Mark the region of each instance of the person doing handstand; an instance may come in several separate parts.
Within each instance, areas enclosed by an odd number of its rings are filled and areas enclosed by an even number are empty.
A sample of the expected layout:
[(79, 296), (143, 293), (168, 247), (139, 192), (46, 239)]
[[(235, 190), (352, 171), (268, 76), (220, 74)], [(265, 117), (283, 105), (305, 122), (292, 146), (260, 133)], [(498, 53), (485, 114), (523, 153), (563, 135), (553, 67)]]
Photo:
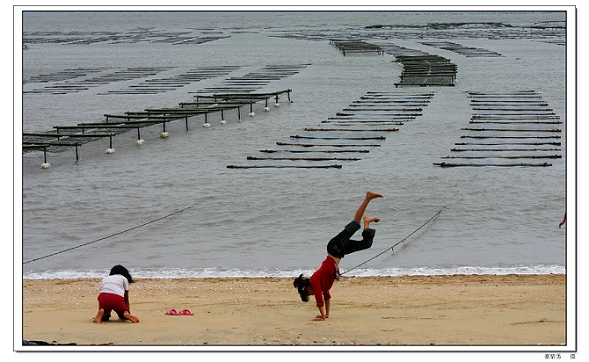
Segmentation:
[(99, 304), (97, 313), (93, 320), (94, 323), (100, 323), (103, 321), (108, 321), (111, 315), (111, 311), (115, 311), (120, 319), (127, 319), (134, 323), (138, 323), (139, 319), (130, 313), (129, 293), (129, 284), (134, 282), (128, 270), (123, 265), (116, 265), (111, 268), (110, 275), (102, 279), (100, 287), (100, 292), (97, 299)]
[[(347, 224), (341, 232), (329, 241), (327, 245), (327, 256), (318, 270), (316, 270), (310, 278), (303, 277), (303, 274), (294, 280), (293, 285), (298, 291), (303, 302), (309, 302), (309, 295), (315, 295), (316, 303), (320, 313), (312, 321), (323, 321), (330, 316), (330, 290), (335, 280), (339, 280), (339, 262), (344, 256), (354, 252), (367, 249), (372, 246), (375, 230), (370, 227), (370, 223), (381, 221), (376, 217), (363, 216), (370, 201), (375, 198), (379, 198), (384, 197), (380, 194), (368, 190), (363, 201), (356, 212), (353, 221)], [(351, 238), (355, 232), (359, 230), (361, 221), (363, 221), (364, 227), (362, 234), (362, 240), (352, 240)]]

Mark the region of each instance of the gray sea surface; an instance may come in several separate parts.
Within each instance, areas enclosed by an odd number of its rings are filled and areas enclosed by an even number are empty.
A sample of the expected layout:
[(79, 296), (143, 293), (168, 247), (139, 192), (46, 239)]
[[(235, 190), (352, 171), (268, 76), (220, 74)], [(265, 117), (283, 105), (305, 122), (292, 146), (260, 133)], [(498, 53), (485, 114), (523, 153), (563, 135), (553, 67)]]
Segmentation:
[[(111, 148), (108, 137), (85, 143), (77, 151), (71, 146), (60, 152), (27, 152), (22, 155), (22, 268), (24, 278), (102, 277), (115, 264), (124, 264), (135, 277), (169, 277), (294, 276), (312, 273), (326, 256), (326, 243), (350, 221), (368, 189), (384, 194), (370, 203), (366, 215), (380, 217), (373, 247), (344, 257), (339, 267), (349, 275), (565, 273), (574, 248), (575, 238), (559, 225), (567, 206), (567, 127), (575, 127), (573, 115), (567, 120), (567, 49), (564, 12), (274, 12), (24, 12), (22, 66), (22, 132), (49, 132), (53, 127), (105, 121), (105, 115), (172, 107), (212, 93), (239, 92), (236, 83), (257, 88), (248, 93), (268, 93), (290, 90), (265, 108), (264, 100), (243, 109), (217, 113), (166, 123), (167, 139), (160, 138), (161, 124), (115, 135)], [(277, 157), (259, 150), (283, 148), (278, 143), (304, 142), (291, 136), (313, 133), (305, 128), (318, 127), (375, 94), (384, 99), (428, 98), (419, 115), (388, 132), (355, 132), (387, 138), (365, 143), (367, 152), (341, 154), (357, 160), (252, 160), (247, 157)], [(501, 145), (511, 151), (455, 151), (451, 149), (487, 146), (456, 145), (474, 140), (462, 136), (484, 133), (466, 130), (473, 127), (506, 128), (500, 124), (472, 125), (473, 115), (486, 112), (474, 109), (471, 92), (484, 93), (487, 100), (501, 98), (506, 109), (521, 91), (532, 91), (562, 123), (547, 126), (528, 124), (529, 131), (495, 131), (492, 135), (557, 135), (559, 145), (537, 145), (533, 151), (523, 151), (516, 145)], [(444, 57), (458, 67), (455, 86), (395, 86), (404, 68), (395, 60), (394, 48)], [(383, 54), (343, 54), (333, 46), (336, 40), (363, 40), (389, 50)], [(240, 83), (246, 75), (278, 68), (292, 70), (275, 78)], [(384, 111), (367, 111), (358, 121), (391, 119)], [(225, 72), (198, 80), (187, 76), (213, 69)], [(523, 154), (561, 156), (543, 159), (504, 158)], [(439, 162), (462, 162), (462, 167), (440, 167)], [(484, 156), (485, 158), (442, 159), (446, 156)], [(319, 131), (325, 138), (339, 132)], [(515, 161), (536, 166), (512, 166)], [(312, 168), (336, 164), (342, 168)]]

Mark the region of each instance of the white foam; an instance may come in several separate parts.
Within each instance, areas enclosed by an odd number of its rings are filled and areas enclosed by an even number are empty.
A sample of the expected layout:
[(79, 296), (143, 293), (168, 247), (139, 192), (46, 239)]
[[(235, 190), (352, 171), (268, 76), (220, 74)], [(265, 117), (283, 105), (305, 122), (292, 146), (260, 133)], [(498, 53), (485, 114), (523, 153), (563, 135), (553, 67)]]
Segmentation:
[[(503, 275), (516, 274), (525, 275), (548, 274), (566, 274), (566, 267), (558, 265), (545, 265), (527, 266), (490, 267), (464, 266), (436, 267), (400, 268), (384, 268), (380, 269), (368, 268), (360, 268), (348, 271), (344, 268), (339, 269), (343, 276), (367, 277), (372, 276), (407, 276), (462, 275)], [(156, 268), (152, 269), (142, 269), (130, 270), (133, 278), (238, 278), (245, 277), (249, 278), (276, 277), (291, 277), (303, 274), (309, 276), (315, 271), (311, 269), (261, 269), (201, 268), (195, 269)], [(64, 270), (43, 270), (45, 271), (29, 272), (24, 274), (22, 279), (63, 279), (86, 278), (101, 278), (105, 276), (105, 270), (88, 270), (84, 271)]]

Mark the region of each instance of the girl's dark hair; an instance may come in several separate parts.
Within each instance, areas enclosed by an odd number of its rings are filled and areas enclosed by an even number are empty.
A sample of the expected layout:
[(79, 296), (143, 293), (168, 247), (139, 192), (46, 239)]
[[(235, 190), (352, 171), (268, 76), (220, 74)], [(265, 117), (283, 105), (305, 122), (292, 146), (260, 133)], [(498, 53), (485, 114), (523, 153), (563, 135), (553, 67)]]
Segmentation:
[(111, 268), (109, 276), (110, 275), (121, 275), (125, 277), (128, 281), (130, 283), (134, 283), (134, 282), (129, 272), (126, 268), (121, 265), (116, 265)]
[(308, 278), (304, 278), (302, 273), (299, 277), (294, 280), (293, 284), (295, 288), (297, 288), (301, 298), (303, 302), (307, 302), (309, 301), (308, 292), (307, 288), (310, 286), (310, 279)]

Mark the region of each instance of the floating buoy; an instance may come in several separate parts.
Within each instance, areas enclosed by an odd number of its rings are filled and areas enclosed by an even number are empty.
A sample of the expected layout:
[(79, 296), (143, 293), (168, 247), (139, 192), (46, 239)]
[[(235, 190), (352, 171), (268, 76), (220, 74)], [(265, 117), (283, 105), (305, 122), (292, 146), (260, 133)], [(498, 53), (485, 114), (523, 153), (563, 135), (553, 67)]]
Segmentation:
[(203, 127), (208, 128), (211, 126), (210, 123), (207, 122), (203, 124)]
[(146, 142), (142, 139), (138, 139), (135, 143), (138, 145), (142, 145)]
[(107, 148), (105, 152), (108, 154), (111, 154), (115, 152), (115, 149), (113, 148)]
[(266, 112), (269, 112), (270, 110), (270, 108), (269, 107), (265, 107), (263, 110)]
[(249, 117), (251, 117), (255, 116), (255, 113), (254, 112), (250, 112), (249, 115)]
[(278, 107), (281, 105), (278, 103), (274, 103), (274, 107)]
[(45, 162), (46, 163), (42, 163), (41, 166), (42, 169), (47, 169), (51, 167), (51, 165), (49, 163)]
[(226, 124), (226, 120), (222, 120), (221, 119), (220, 124)]
[(160, 134), (160, 138), (164, 139), (169, 137), (169, 133), (167, 132), (161, 132)]

